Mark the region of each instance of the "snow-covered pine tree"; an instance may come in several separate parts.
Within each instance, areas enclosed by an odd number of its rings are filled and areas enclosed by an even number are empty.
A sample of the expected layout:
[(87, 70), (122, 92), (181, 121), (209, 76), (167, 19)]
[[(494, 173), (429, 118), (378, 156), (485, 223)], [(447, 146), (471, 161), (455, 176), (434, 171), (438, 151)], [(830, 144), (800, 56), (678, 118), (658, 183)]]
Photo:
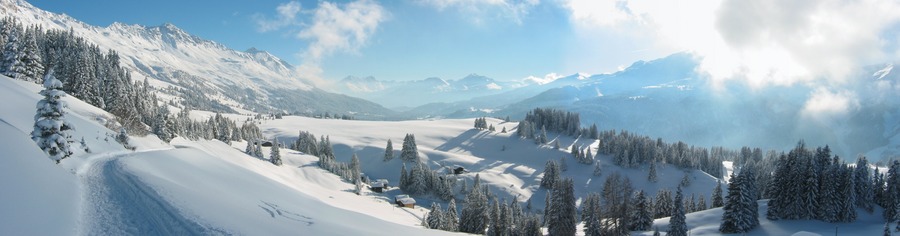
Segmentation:
[(742, 233), (747, 228), (745, 224), (748, 219), (744, 217), (748, 217), (742, 214), (743, 209), (742, 198), (741, 187), (742, 185), (740, 176), (736, 176), (732, 173), (728, 186), (728, 193), (727, 200), (723, 208), (724, 211), (722, 221), (720, 225), (719, 231), (723, 233)]
[(245, 154), (250, 155), (254, 155), (255, 151), (255, 147), (254, 142), (253, 140), (247, 140), (247, 145), (245, 149)]
[(465, 205), (460, 216), (460, 223), (459, 228), (461, 232), (476, 234), (484, 234), (487, 226), (488, 218), (487, 196), (485, 196), (483, 190), (481, 192), (480, 177), (477, 173), (472, 190), (467, 194)]
[(65, 115), (68, 113), (64, 110), (67, 106), (65, 102), (60, 99), (67, 94), (60, 90), (63, 86), (62, 82), (56, 79), (53, 74), (53, 68), (44, 76), (44, 90), (39, 92), (44, 98), (37, 103), (37, 110), (34, 118), (35, 122), (32, 134), (32, 138), (37, 144), (50, 158), (58, 163), (63, 159), (70, 156), (73, 152), (70, 150), (71, 136), (70, 131), (74, 130), (74, 126), (66, 120)]
[(886, 236), (891, 236), (892, 234), (890, 227), (890, 223), (892, 222), (886, 222), (884, 226), (883, 235)]
[(563, 171), (567, 171), (568, 170), (568, 166), (565, 155), (564, 156), (560, 158), (559, 166), (559, 170)]
[(716, 186), (712, 194), (712, 202), (710, 207), (713, 208), (722, 207), (724, 204), (721, 185), (722, 184), (717, 181)]
[(435, 229), (441, 229), (441, 226), (445, 224), (443, 219), (444, 215), (442, 211), (440, 206), (435, 202), (433, 202), (430, 209), (431, 210), (426, 218), (428, 228)]
[(262, 146), (261, 144), (262, 140), (257, 141), (255, 146), (256, 146), (254, 150), (254, 156), (260, 159), (264, 158), (263, 157)]
[(355, 152), (352, 156), (350, 166), (351, 175), (352, 181), (350, 182), (354, 183), (355, 187), (355, 192), (357, 195), (361, 195), (362, 191), (361, 166), (359, 159), (356, 153)]
[(408, 162), (412, 162), (417, 161), (419, 157), (418, 154), (417, 147), (415, 141), (415, 136), (412, 134), (407, 134), (405, 138), (403, 143), (400, 157), (402, 161)]
[(897, 216), (899, 212), (896, 209), (900, 208), (900, 161), (894, 159), (888, 168), (887, 175), (885, 179), (886, 185), (886, 189), (884, 195), (884, 205), (885, 211), (882, 213), (886, 222), (892, 222), (897, 221), (898, 217)]
[(662, 218), (671, 216), (673, 209), (673, 201), (670, 191), (666, 189), (662, 189), (657, 192), (654, 209), (655, 213), (654, 214), (654, 218), (659, 219), (657, 218)]
[(446, 231), (455, 232), (459, 230), (459, 219), (457, 215), (457, 208), (455, 199), (451, 199), (447, 207), (447, 211), (444, 211), (445, 216), (444, 217), (445, 223), (441, 229)]
[(869, 167), (868, 162), (865, 156), (859, 155), (853, 174), (856, 200), (856, 206), (864, 209), (870, 213), (874, 210), (872, 203), (874, 199), (873, 196), (873, 189), (871, 176), (869, 172)]
[(691, 178), (690, 177), (689, 172), (685, 172), (679, 186), (682, 187), (686, 187), (690, 186), (691, 182)]
[(745, 221), (747, 225), (743, 232), (747, 232), (759, 225), (758, 216), (758, 189), (756, 185), (756, 167), (755, 162), (752, 161), (743, 167), (739, 175), (742, 179), (741, 186), (742, 213), (744, 216)]
[(655, 161), (651, 161), (648, 174), (648, 181), (652, 183), (656, 183), (658, 180), (656, 168), (656, 163)]
[(557, 181), (559, 181), (559, 169), (556, 163), (552, 160), (548, 160), (545, 165), (545, 169), (541, 181), (540, 186), (547, 189), (553, 189)]
[(603, 219), (602, 223), (604, 230), (601, 234), (608, 235), (619, 235), (626, 234), (630, 225), (630, 218), (629, 213), (631, 206), (631, 199), (633, 195), (633, 190), (630, 181), (627, 177), (623, 176), (617, 172), (614, 172), (605, 179), (602, 190), (601, 197), (603, 204)]
[(21, 60), (25, 69), (22, 80), (38, 83), (42, 82), (41, 78), (44, 72), (43, 62), (37, 43), (36, 35), (37, 31), (27, 33), (25, 39), (22, 49)]
[(600, 199), (600, 195), (597, 193), (589, 193), (584, 199), (582, 203), (582, 212), (581, 219), (584, 223), (582, 228), (586, 235), (602, 235), (603, 231), (602, 223), (600, 223), (602, 216)]
[(703, 194), (700, 194), (696, 203), (695, 210), (696, 211), (700, 211), (707, 210), (708, 208), (708, 206), (706, 202), (705, 197)]
[(631, 204), (633, 207), (630, 215), (631, 219), (629, 223), (630, 223), (629, 230), (634, 231), (645, 231), (649, 229), (653, 222), (653, 220), (650, 209), (650, 205), (649, 200), (645, 194), (643, 190), (639, 190), (632, 200)]
[(504, 127), (506, 126), (502, 127), (501, 133), (507, 133), (507, 129)]
[(404, 190), (408, 189), (409, 182), (409, 178), (407, 170), (406, 165), (407, 164), (403, 163), (401, 169), (401, 173), (398, 187)]
[(277, 166), (281, 166), (282, 165), (282, 161), (280, 153), (279, 146), (278, 142), (276, 137), (276, 139), (274, 139), (272, 147), (270, 149), (270, 162), (275, 165)]
[(490, 212), (490, 218), (489, 216), (490, 223), (486, 235), (489, 236), (497, 236), (504, 235), (504, 230), (506, 226), (505, 226), (501, 220), (501, 212), (499, 200), (495, 196), (490, 206), (491, 211)]
[(601, 164), (598, 162), (594, 164), (593, 176), (601, 176), (602, 174)]
[(667, 236), (687, 236), (687, 228), (686, 223), (685, 212), (683, 204), (683, 195), (680, 186), (676, 191), (674, 201), (674, 208), (669, 223), (669, 231), (667, 232)]
[(20, 33), (16, 32), (11, 32), (8, 36), (2, 52), (2, 63), (0, 63), (0, 73), (14, 79), (24, 80), (24, 76), (27, 70), (25, 64), (22, 60), (23, 54), (20, 43)]
[(392, 160), (394, 156), (394, 152), (392, 144), (392, 141), (389, 139), (386, 146), (384, 155), (383, 160), (385, 162)]
[(570, 178), (563, 178), (553, 190), (552, 207), (550, 213), (550, 218), (548, 221), (548, 230), (551, 235), (575, 235), (577, 223), (577, 217), (576, 219), (577, 209), (575, 204), (574, 187), (574, 181)]

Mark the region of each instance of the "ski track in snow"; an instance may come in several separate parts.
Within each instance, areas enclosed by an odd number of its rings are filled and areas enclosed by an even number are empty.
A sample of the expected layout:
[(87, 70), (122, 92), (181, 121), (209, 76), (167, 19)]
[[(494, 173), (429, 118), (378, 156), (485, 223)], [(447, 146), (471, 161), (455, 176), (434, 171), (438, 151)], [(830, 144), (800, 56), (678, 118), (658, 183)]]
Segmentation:
[(125, 154), (94, 161), (82, 175), (81, 179), (84, 189), (84, 210), (82, 214), (86, 227), (82, 233), (88, 235), (222, 235), (227, 233), (217, 229), (207, 227), (185, 217), (154, 190), (142, 182), (135, 176), (127, 172), (119, 159), (127, 157), (131, 154)]

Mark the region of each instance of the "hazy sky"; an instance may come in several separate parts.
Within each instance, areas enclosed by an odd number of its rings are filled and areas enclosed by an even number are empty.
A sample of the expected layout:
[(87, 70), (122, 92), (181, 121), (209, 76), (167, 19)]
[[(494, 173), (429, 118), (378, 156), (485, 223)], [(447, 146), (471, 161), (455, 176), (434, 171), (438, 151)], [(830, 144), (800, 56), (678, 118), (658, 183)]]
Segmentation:
[(435, 76), (454, 80), (473, 72), (502, 80), (521, 79), (528, 76), (542, 77), (552, 73), (566, 75), (580, 72), (592, 74), (615, 71), (637, 60), (650, 60), (681, 51), (689, 51), (703, 58), (700, 70), (710, 73), (716, 81), (741, 80), (752, 86), (790, 85), (798, 83), (837, 84), (847, 83), (848, 75), (858, 66), (897, 61), (900, 52), (900, 1), (892, 0), (800, 0), (643, 0), (434, 0), (388, 1), (365, 0), (347, 1), (237, 1), (116, 1), (84, 0), (78, 1), (34, 0), (32, 4), (49, 11), (67, 14), (91, 24), (105, 26), (116, 21), (132, 24), (155, 25), (170, 22), (198, 36), (219, 42), (238, 50), (254, 47), (268, 51), (296, 65), (309, 76), (335, 80), (348, 76), (372, 76), (387, 80), (421, 79)]

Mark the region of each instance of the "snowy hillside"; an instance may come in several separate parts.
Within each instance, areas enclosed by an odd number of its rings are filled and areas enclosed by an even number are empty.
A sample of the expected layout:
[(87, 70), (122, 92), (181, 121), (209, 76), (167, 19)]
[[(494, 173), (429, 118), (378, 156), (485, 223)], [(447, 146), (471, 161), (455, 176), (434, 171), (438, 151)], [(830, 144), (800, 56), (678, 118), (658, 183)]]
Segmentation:
[[(132, 78), (141, 80), (145, 77), (155, 79), (151, 84), (159, 90), (171, 86), (183, 89), (192, 96), (204, 96), (236, 111), (247, 110), (301, 112), (318, 114), (325, 112), (343, 114), (357, 113), (359, 117), (383, 117), (393, 112), (374, 103), (359, 99), (327, 92), (317, 88), (311, 83), (303, 79), (293, 66), (267, 52), (252, 48), (246, 51), (236, 51), (221, 44), (192, 35), (169, 23), (156, 26), (128, 25), (120, 23), (114, 23), (107, 27), (92, 26), (65, 15), (56, 14), (39, 9), (22, 0), (1, 0), (0, 5), (0, 16), (12, 16), (25, 25), (40, 25), (47, 29), (72, 30), (75, 34), (105, 50), (115, 50), (119, 55), (121, 64), (132, 73), (136, 73)], [(165, 92), (177, 97), (182, 95), (166, 90)]]
[(290, 235), (302, 232), (320, 235), (368, 235), (421, 234), (426, 231), (417, 226), (426, 209), (396, 209), (384, 196), (374, 195), (360, 197), (348, 191), (353, 186), (311, 164), (317, 158), (293, 153), (283, 153), (286, 165), (279, 168), (217, 141), (191, 141), (176, 139), (170, 146), (151, 136), (146, 138), (133, 137), (132, 144), (138, 147), (137, 151), (126, 150), (111, 137), (114, 133), (100, 124), (110, 115), (68, 96), (69, 110), (68, 120), (77, 127), (72, 137), (79, 139), (83, 137), (91, 152), (86, 154), (77, 142), (71, 145), (79, 147), (73, 156), (56, 165), (41, 152), (30, 138), (33, 108), (39, 98), (37, 85), (0, 76), (0, 97), (11, 104), (0, 109), (0, 128), (4, 142), (0, 146), (6, 155), (1, 159), (4, 177), (0, 184), (5, 194), (0, 195), (0, 207), (3, 211), (0, 227), (2, 234), (31, 235), (105, 234), (110, 235), (141, 234), (241, 234)]
[(582, 123), (596, 123), (603, 129), (625, 130), (670, 140), (679, 140), (696, 145), (736, 147), (747, 146), (779, 150), (789, 149), (798, 140), (803, 139), (814, 145), (829, 145), (841, 156), (851, 159), (862, 153), (874, 160), (898, 156), (897, 146), (900, 130), (896, 124), (900, 113), (897, 95), (899, 90), (897, 73), (891, 73), (892, 65), (865, 68), (858, 76), (860, 84), (850, 88), (859, 104), (853, 103), (847, 115), (829, 113), (830, 109), (815, 115), (807, 110), (807, 101), (816, 96), (825, 96), (836, 92), (803, 85), (754, 89), (735, 84), (724, 84), (725, 88), (715, 87), (706, 75), (697, 72), (697, 59), (689, 53), (679, 53), (651, 61), (638, 61), (620, 72), (587, 76), (579, 75), (560, 78), (548, 84), (528, 86), (503, 93), (454, 103), (438, 103), (421, 106), (407, 112), (410, 116), (456, 118), (485, 116), (521, 118), (528, 111), (537, 107), (549, 107), (582, 113)]

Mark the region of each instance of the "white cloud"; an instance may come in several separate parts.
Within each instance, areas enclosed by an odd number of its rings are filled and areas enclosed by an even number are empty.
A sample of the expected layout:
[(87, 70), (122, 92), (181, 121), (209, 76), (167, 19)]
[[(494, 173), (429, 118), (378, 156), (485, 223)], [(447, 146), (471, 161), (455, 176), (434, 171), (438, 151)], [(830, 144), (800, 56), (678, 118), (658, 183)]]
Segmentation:
[(614, 30), (643, 33), (634, 35), (653, 35), (657, 45), (652, 45), (657, 51), (691, 51), (703, 57), (700, 69), (711, 74), (716, 81), (740, 80), (757, 87), (774, 85), (813, 84), (838, 85), (849, 82), (849, 76), (863, 65), (875, 64), (900, 59), (900, 38), (897, 33), (900, 23), (900, 0), (863, 0), (855, 1), (833, 0), (799, 1), (759, 0), (702, 0), (682, 1), (658, 0), (562, 0), (562, 6), (570, 11), (570, 20), (581, 28)]
[(525, 17), (534, 6), (540, 4), (540, 0), (418, 0), (419, 3), (434, 7), (441, 11), (452, 8), (464, 13), (476, 24), (481, 24), (487, 17), (495, 17), (506, 18), (520, 24), (523, 17)]
[(276, 9), (277, 14), (272, 20), (260, 14), (253, 15), (254, 20), (257, 24), (259, 32), (266, 32), (279, 29), (290, 25), (294, 25), (298, 23), (297, 16), (302, 9), (301, 4), (296, 1), (280, 4)]
[(387, 12), (376, 2), (368, 0), (360, 0), (341, 5), (329, 2), (321, 2), (315, 12), (311, 24), (300, 31), (296, 36), (301, 39), (310, 40), (310, 44), (304, 54), (304, 60), (312, 60), (318, 62), (321, 58), (337, 51), (354, 52), (367, 43), (370, 36), (376, 31), (378, 27), (387, 17)]
[(283, 29), (290, 26), (298, 27), (288, 32), (296, 32), (296, 38), (308, 41), (306, 48), (300, 54), (301, 62), (297, 69), (303, 78), (320, 87), (329, 87), (328, 81), (322, 78), (323, 71), (321, 67), (321, 61), (334, 53), (345, 52), (355, 53), (368, 42), (370, 36), (376, 32), (380, 24), (387, 19), (388, 13), (383, 7), (373, 0), (358, 0), (351, 2), (339, 4), (325, 1), (319, 2), (317, 8), (306, 11), (301, 11), (300, 3), (293, 1), (281, 4), (276, 8), (277, 14), (272, 20), (260, 15), (255, 15), (254, 19), (262, 32)]
[(813, 91), (812, 91), (803, 108), (802, 113), (805, 117), (820, 121), (827, 121), (847, 114), (859, 108), (859, 101), (857, 97), (854, 93), (847, 91), (833, 91), (823, 88), (819, 88)]

